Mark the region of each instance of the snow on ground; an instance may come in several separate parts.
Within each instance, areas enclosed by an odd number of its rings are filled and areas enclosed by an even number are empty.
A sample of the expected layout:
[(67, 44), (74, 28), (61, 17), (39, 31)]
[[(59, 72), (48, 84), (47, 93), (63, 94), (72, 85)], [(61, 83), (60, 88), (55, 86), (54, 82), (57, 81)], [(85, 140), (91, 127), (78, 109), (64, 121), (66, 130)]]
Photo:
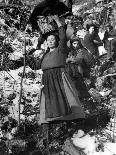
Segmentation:
[[(23, 67), (21, 67), (15, 70), (10, 70), (9, 72), (3, 71), (0, 72), (0, 83), (1, 93), (5, 94), (4, 95), (4, 99), (8, 101), (11, 100), (12, 100), (13, 104), (9, 106), (10, 115), (15, 119), (18, 120), (19, 110), (19, 102), (21, 86), (21, 78), (20, 74), (22, 73), (23, 69)], [(36, 79), (32, 78), (25, 78), (24, 76), (22, 87), (22, 94), (23, 98), (26, 98), (28, 104), (32, 105), (34, 107), (37, 103), (38, 105), (38, 101), (40, 93), (40, 85), (42, 84), (38, 83), (41, 81), (39, 72), (42, 72), (40, 71), (36, 71)], [(26, 74), (33, 72), (30, 67), (26, 67)], [(23, 106), (21, 103), (20, 108), (21, 114), (24, 108), (24, 104)], [(14, 98), (12, 98), (12, 94), (13, 96), (14, 94)], [(24, 100), (25, 99), (22, 99), (22, 103)], [(21, 117), (24, 119), (24, 116)], [(11, 99), (8, 98), (10, 98), (11, 96)]]

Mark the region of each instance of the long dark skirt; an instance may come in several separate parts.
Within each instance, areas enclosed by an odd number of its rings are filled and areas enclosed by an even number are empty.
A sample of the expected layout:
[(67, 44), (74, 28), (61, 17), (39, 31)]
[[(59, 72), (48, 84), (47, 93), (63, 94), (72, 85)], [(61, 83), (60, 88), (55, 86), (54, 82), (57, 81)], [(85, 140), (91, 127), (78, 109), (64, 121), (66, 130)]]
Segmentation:
[[(76, 90), (77, 88), (79, 99), (85, 98), (89, 98), (90, 96), (90, 94), (89, 94), (86, 86), (83, 79), (82, 75), (79, 73), (78, 64), (72, 63), (67, 63), (66, 67), (66, 71), (69, 75), (71, 79), (71, 81), (74, 83)], [(89, 75), (89, 73), (87, 73), (87, 69), (86, 70), (86, 75), (88, 74)], [(89, 77), (89, 76), (85, 76), (88, 77)], [(86, 67), (87, 68), (87, 64)], [(85, 70), (84, 71), (85, 73)]]
[(78, 93), (72, 82), (66, 73), (64, 68), (55, 68), (51, 69), (45, 70), (43, 72), (43, 83), (44, 87), (41, 92), (40, 105), (40, 124), (45, 123), (47, 123), (54, 120), (71, 120), (79, 118), (83, 118), (85, 117), (82, 106), (80, 102), (78, 97)]

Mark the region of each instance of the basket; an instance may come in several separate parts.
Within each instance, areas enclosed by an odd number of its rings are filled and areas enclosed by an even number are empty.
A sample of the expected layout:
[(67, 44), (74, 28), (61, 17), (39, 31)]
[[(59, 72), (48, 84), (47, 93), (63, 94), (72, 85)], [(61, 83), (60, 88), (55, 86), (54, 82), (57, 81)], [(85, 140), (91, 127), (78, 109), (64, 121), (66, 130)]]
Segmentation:
[(53, 18), (52, 17), (54, 16), (46, 16), (48, 17), (43, 16), (39, 16), (38, 15), (37, 20), (38, 27), (41, 33), (44, 34), (54, 31), (58, 29), (57, 25)]

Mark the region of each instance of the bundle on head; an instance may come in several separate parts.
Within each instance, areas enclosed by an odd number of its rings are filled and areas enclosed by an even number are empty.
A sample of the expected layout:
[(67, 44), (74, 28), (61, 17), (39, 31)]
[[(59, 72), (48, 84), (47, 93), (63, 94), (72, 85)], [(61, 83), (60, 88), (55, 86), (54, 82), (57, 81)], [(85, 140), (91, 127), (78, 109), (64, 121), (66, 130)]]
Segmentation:
[(53, 20), (49, 21), (49, 16), (57, 15), (60, 16), (65, 16), (69, 15), (71, 11), (70, 10), (64, 3), (59, 1), (60, 0), (45, 0), (41, 2), (34, 8), (34, 9), (29, 19), (28, 23), (31, 23), (33, 30), (39, 29), (43, 31), (42, 32), (43, 34), (49, 31), (51, 31), (55, 29), (56, 29), (55, 21), (54, 23)]

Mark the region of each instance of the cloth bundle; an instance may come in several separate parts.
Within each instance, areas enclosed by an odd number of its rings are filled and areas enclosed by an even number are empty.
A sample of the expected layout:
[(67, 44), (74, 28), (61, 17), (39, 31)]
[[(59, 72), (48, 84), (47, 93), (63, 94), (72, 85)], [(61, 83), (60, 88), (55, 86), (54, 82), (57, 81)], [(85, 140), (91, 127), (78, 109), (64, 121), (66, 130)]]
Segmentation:
[(43, 34), (55, 29), (56, 29), (55, 24), (55, 22), (53, 22), (52, 18), (50, 19), (51, 16), (56, 15), (57, 15), (61, 17), (62, 16), (66, 16), (70, 14), (71, 12), (69, 8), (62, 2), (61, 2), (58, 0), (45, 0), (41, 2), (39, 2), (39, 3), (34, 9), (32, 13), (29, 18), (28, 23), (32, 25), (32, 29), (35, 30), (40, 30), (42, 33)]

